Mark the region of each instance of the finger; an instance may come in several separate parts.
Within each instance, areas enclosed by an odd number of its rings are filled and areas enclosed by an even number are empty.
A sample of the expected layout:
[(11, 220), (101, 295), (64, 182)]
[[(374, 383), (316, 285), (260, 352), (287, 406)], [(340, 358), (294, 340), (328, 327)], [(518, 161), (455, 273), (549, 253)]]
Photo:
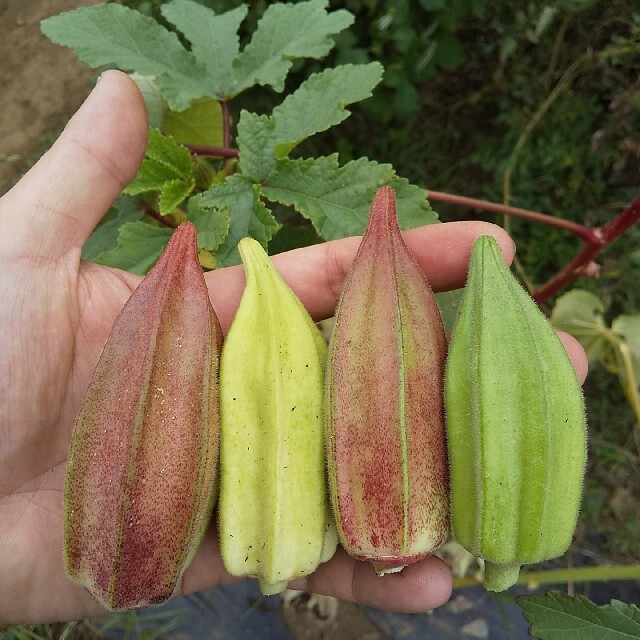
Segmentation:
[(335, 596), (341, 599), (391, 611), (410, 613), (425, 612), (444, 604), (451, 596), (452, 582), (450, 569), (443, 561), (435, 556), (430, 556), (419, 562), (404, 568), (401, 572), (378, 576), (370, 563), (354, 560), (340, 548), (331, 561), (323, 564), (311, 575), (291, 583), (290, 587), (322, 594)]
[[(466, 278), (470, 253), (474, 241), (481, 235), (491, 235), (496, 238), (508, 263), (512, 261), (515, 250), (513, 241), (501, 227), (488, 223), (474, 221), (445, 223), (421, 227), (404, 232), (404, 236), (409, 249), (424, 271), (434, 290), (439, 291), (463, 287)], [(273, 257), (273, 262), (285, 280), (298, 296), (314, 319), (319, 320), (329, 317), (333, 314), (342, 286), (359, 246), (361, 238), (352, 237), (287, 252)], [(244, 274), (241, 266), (208, 273), (207, 278), (212, 297), (212, 301), (224, 331), (228, 329), (240, 299), (244, 285)]]
[(567, 352), (576, 372), (577, 377), (581, 385), (583, 384), (587, 376), (588, 370), (588, 359), (584, 349), (578, 340), (571, 335), (561, 331), (557, 331), (558, 335), (562, 342)]
[(0, 241), (0, 253), (6, 257), (34, 257), (55, 259), (65, 254), (72, 248), (80, 249), (93, 229), (125, 186), (134, 176), (143, 156), (147, 133), (147, 117), (143, 99), (134, 82), (125, 74), (114, 70), (103, 73), (99, 82), (53, 146), (13, 189), (0, 200), (0, 216), (5, 230)]

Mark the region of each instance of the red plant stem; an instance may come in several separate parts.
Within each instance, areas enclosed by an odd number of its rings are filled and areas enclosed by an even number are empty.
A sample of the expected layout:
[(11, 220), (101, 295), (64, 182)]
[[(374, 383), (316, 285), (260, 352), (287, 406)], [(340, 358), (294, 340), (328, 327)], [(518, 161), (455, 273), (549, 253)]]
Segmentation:
[(167, 216), (163, 216), (152, 207), (147, 202), (141, 201), (140, 204), (140, 208), (148, 215), (156, 220), (160, 222), (164, 225), (173, 228), (177, 228), (177, 224)]
[(220, 103), (222, 110), (223, 140), (223, 147), (189, 144), (185, 145), (194, 156), (200, 155), (217, 157), (226, 159), (231, 158), (237, 158), (239, 155), (239, 150), (231, 147), (231, 123), (229, 109), (229, 100), (222, 100)]
[(623, 211), (622, 213), (602, 227), (598, 231), (602, 244), (605, 246), (609, 244), (628, 229), (632, 226), (640, 221), (640, 195), (627, 207)]
[(536, 291), (531, 294), (534, 300), (539, 304), (543, 303), (561, 289), (584, 273), (586, 266), (592, 261), (602, 248), (602, 246), (594, 243), (584, 243), (581, 249), (575, 257), (555, 274), (541, 287)]
[(584, 240), (583, 245), (575, 257), (531, 295), (539, 305), (579, 277), (586, 274), (586, 270), (589, 265), (602, 250), (640, 220), (640, 196), (636, 199), (615, 218), (600, 228), (594, 228), (533, 211), (447, 193), (428, 190), (428, 198), (431, 200), (472, 207), (536, 221), (570, 231)]
[(458, 205), (471, 207), (535, 221), (560, 228), (571, 232), (580, 237), (587, 242), (597, 242), (598, 240), (594, 229), (584, 225), (552, 216), (547, 214), (473, 198), (435, 191), (428, 190), (428, 199)]
[(614, 219), (609, 222), (602, 227), (594, 230), (597, 240), (593, 242), (586, 242), (576, 256), (545, 283), (542, 287), (532, 294), (533, 298), (540, 304), (581, 275), (587, 266), (603, 248), (609, 245), (630, 227), (640, 221), (640, 197), (638, 197)]
[(208, 146), (187, 144), (187, 147), (192, 154), (197, 155), (210, 156), (226, 158), (234, 158), (239, 156), (239, 150), (234, 148), (229, 148)]

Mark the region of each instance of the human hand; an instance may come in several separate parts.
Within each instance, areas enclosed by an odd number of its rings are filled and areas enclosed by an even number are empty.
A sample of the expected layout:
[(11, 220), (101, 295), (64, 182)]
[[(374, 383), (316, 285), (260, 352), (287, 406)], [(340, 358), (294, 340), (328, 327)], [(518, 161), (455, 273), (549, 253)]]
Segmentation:
[[(147, 130), (145, 106), (135, 84), (125, 74), (106, 71), (98, 85), (55, 144), (20, 182), (0, 200), (0, 222), (4, 231), (0, 241), (0, 324), (5, 327), (0, 349), (0, 625), (80, 619), (105, 613), (88, 593), (65, 577), (62, 549), (62, 492), (71, 432), (88, 383), (116, 317), (140, 280), (138, 276), (79, 260), (82, 246), (109, 206), (135, 174), (144, 154)], [(444, 603), (451, 593), (450, 569), (434, 556), (380, 580), (368, 564), (354, 561), (342, 551), (306, 579), (295, 581), (292, 586), (396, 611), (425, 611)], [(349, 238), (275, 256), (274, 263), (316, 320), (332, 316), (343, 280), (360, 243), (359, 238)], [(412, 230), (404, 236), (436, 291), (463, 286), (471, 246), (478, 235), (490, 234), (497, 238), (507, 260), (513, 259), (514, 245), (501, 228), (485, 223), (449, 223)], [(213, 525), (177, 590), (181, 594), (236, 580), (224, 572)], [(245, 283), (241, 266), (207, 273), (206, 278), (223, 331), (229, 328)], [(576, 341), (565, 336), (565, 344), (582, 381), (586, 373), (586, 357)]]

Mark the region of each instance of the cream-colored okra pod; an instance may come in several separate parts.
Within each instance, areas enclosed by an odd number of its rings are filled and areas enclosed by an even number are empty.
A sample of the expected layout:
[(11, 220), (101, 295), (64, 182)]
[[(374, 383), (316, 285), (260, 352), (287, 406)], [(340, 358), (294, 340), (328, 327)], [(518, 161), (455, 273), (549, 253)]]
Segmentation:
[(312, 573), (318, 565), (332, 556), (337, 545), (335, 530), (331, 524), (325, 477), (323, 413), (323, 384), (327, 345), (304, 307), (282, 279), (260, 244), (251, 238), (243, 238), (238, 245), (246, 273), (246, 286), (238, 309), (223, 347), (220, 375), (221, 430), (219, 528), (222, 557), (226, 568), (232, 575), (256, 577), (264, 594), (272, 594), (284, 590), (289, 580)]

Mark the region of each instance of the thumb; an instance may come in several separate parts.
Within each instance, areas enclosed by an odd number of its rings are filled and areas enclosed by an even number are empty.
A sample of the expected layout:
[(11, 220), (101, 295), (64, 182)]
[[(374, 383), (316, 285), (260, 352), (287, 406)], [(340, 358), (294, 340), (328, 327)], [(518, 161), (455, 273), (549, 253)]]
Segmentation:
[(135, 174), (143, 157), (147, 136), (147, 117), (143, 99), (136, 85), (126, 74), (116, 71), (107, 71), (49, 151), (39, 161), (0, 201), (0, 222), (5, 230), (0, 241), (0, 256), (18, 258), (26, 257), (55, 260), (74, 248), (80, 249), (101, 218)]

